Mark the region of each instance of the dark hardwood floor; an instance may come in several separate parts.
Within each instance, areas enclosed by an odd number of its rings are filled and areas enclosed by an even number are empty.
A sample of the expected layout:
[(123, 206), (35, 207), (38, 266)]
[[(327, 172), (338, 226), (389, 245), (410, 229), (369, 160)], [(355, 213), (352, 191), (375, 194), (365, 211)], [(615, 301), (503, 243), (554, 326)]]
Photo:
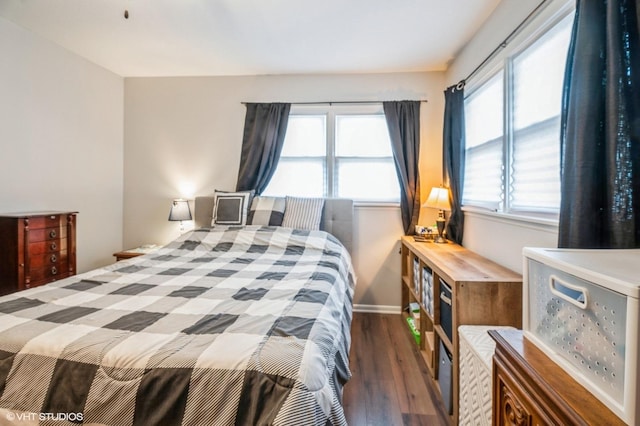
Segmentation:
[(345, 385), (343, 401), (348, 424), (352, 426), (368, 425), (379, 426), (447, 425), (449, 420), (439, 396), (439, 391), (420, 357), (417, 345), (412, 340), (400, 315), (354, 313), (351, 335), (350, 367), (352, 372), (352, 379)]

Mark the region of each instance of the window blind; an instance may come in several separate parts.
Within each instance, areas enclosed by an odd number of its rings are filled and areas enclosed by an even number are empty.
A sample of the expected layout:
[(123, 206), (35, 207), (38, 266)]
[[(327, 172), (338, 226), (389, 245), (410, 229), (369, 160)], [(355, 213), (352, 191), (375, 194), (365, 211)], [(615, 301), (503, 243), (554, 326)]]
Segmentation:
[(524, 211), (557, 213), (560, 202), (560, 118), (565, 64), (571, 29), (571, 15), (563, 20), (522, 52), (513, 58), (513, 108), (513, 128), (512, 155), (509, 191), (509, 206), (511, 211)]
[(503, 115), (497, 112), (503, 111), (503, 74), (499, 73), (493, 77), (484, 85), (467, 98), (465, 105), (466, 146), (466, 159), (463, 194), (463, 204), (485, 207), (497, 211), (502, 200), (503, 165), (503, 132), (504, 124)]

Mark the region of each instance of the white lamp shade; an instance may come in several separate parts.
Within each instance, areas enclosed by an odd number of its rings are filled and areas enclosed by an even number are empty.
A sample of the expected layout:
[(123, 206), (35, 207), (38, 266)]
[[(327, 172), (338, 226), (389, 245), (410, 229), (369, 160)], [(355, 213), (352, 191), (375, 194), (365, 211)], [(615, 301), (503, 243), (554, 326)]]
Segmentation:
[(171, 221), (181, 221), (192, 220), (192, 217), (188, 201), (180, 199), (175, 199), (177, 200), (173, 200), (168, 220)]
[(449, 194), (448, 189), (441, 187), (433, 187), (426, 202), (422, 206), (441, 210), (445, 210), (450, 211)]

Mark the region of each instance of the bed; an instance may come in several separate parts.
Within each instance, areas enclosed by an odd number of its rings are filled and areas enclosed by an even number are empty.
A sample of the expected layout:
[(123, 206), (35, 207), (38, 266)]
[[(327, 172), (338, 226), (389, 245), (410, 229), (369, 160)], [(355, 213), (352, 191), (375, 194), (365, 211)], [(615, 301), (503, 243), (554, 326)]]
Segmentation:
[(351, 245), (352, 203), (348, 200), (325, 200), (321, 230), (313, 231), (271, 226), (211, 226), (212, 197), (198, 197), (195, 204), (196, 228), (155, 252), (29, 290), (0, 297), (0, 424), (35, 425), (103, 424), (108, 425), (346, 425), (341, 401), (342, 387), (350, 377), (348, 363), (352, 301), (355, 279), (347, 248)]

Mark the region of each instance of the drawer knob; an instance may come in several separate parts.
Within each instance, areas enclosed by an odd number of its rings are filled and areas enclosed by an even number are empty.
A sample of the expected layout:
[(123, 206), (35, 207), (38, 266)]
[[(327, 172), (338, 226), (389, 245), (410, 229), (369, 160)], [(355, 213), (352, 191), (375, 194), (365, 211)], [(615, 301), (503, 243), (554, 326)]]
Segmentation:
[(51, 256), (50, 259), (52, 263), (55, 263), (57, 261), (57, 257), (55, 254)]
[(55, 243), (51, 243), (50, 248), (52, 250), (56, 250), (57, 248), (57, 244)]
[(55, 230), (51, 230), (49, 234), (50, 238), (54, 238), (58, 235), (57, 234)]
[(56, 218), (56, 216), (55, 215), (51, 215), (50, 218), (51, 220), (55, 220)]
[(51, 271), (52, 275), (56, 275), (58, 272), (57, 268), (55, 266), (51, 268)]

